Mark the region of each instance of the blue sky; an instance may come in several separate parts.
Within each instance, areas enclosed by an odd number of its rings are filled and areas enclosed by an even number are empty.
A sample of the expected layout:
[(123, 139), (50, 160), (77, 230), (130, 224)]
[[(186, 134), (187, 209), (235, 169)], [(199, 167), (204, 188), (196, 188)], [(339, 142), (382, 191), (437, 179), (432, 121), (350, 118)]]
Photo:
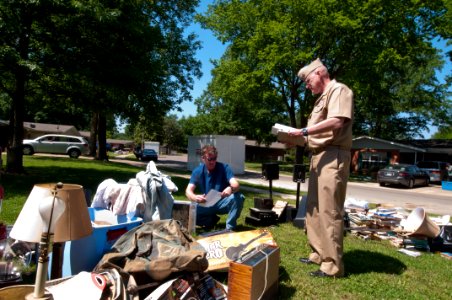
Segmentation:
[[(191, 94), (193, 99), (193, 100), (199, 97), (207, 86), (211, 79), (211, 71), (213, 66), (210, 61), (213, 59), (220, 59), (226, 47), (214, 36), (210, 30), (204, 30), (198, 24), (194, 24), (188, 28), (188, 32), (193, 32), (198, 35), (198, 39), (202, 42), (202, 49), (198, 50), (196, 57), (202, 64), (202, 70), (203, 76), (199, 79), (195, 79), (194, 88)], [(187, 116), (192, 116), (196, 115), (196, 105), (192, 102), (185, 102), (181, 104), (182, 112), (174, 112), (178, 117)], [(439, 72), (439, 79), (442, 80), (446, 74), (452, 74), (452, 64), (447, 59), (447, 63), (441, 72)], [(213, 3), (215, 0), (201, 0), (197, 12), (202, 13), (206, 11), (209, 4)], [(446, 48), (445, 41), (434, 44), (439, 48), (445, 50)], [(427, 138), (437, 130), (433, 127), (429, 133), (424, 133), (425, 138)], [(452, 47), (447, 48), (451, 49)]]
[[(199, 24), (194, 24), (188, 28), (187, 32), (194, 32), (202, 43), (202, 48), (197, 53), (196, 58), (202, 62), (202, 70), (203, 76), (199, 79), (195, 79), (194, 88), (191, 94), (193, 99), (193, 100), (199, 97), (206, 88), (211, 79), (211, 71), (214, 67), (210, 61), (213, 59), (220, 59), (225, 50), (226, 46), (221, 43), (212, 33), (210, 30), (202, 29)], [(185, 102), (181, 104), (182, 112), (176, 112), (177, 117), (186, 116), (192, 116), (196, 115), (196, 105), (192, 102)], [(204, 13), (207, 9), (209, 4), (213, 3), (213, 0), (201, 0), (200, 5), (197, 10), (198, 13)]]

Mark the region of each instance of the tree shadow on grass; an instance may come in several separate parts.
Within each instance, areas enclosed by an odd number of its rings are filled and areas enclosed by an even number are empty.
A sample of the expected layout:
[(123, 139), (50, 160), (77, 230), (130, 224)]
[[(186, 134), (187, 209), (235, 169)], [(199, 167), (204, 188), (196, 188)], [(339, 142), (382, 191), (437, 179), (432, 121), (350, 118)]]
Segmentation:
[(380, 253), (369, 251), (357, 250), (344, 253), (344, 262), (346, 270), (346, 276), (353, 274), (360, 274), (374, 272), (381, 273), (394, 274), (398, 275), (403, 273), (406, 270), (407, 266), (399, 260), (389, 256)]

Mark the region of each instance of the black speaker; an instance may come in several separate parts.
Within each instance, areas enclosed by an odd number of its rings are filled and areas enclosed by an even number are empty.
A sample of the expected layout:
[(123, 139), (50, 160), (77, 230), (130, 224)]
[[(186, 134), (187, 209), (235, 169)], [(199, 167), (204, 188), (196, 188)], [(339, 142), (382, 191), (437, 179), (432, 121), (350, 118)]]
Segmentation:
[(267, 180), (272, 180), (279, 179), (279, 167), (278, 163), (263, 163), (262, 166), (262, 176)]
[(254, 198), (254, 207), (260, 209), (270, 209), (270, 211), (273, 207), (273, 200), (269, 198)]
[(293, 181), (296, 182), (305, 182), (306, 169), (304, 164), (295, 164), (293, 168)]

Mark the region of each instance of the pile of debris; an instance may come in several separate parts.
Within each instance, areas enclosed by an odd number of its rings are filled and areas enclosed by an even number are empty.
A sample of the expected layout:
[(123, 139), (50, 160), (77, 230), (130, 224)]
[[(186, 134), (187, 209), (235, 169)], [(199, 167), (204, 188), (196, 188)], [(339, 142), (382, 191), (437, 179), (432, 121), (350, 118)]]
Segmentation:
[(400, 207), (396, 207), (390, 204), (383, 204), (379, 205), (374, 209), (369, 209), (369, 205), (366, 201), (347, 198), (344, 206), (346, 213), (345, 223), (347, 231), (364, 239), (381, 240), (388, 240), (395, 246), (399, 248), (412, 249), (436, 252), (437, 251), (449, 251), (452, 246), (452, 223), (450, 223), (450, 215), (445, 215), (438, 218), (430, 218), (425, 212), (424, 208), (418, 207), (410, 212)]

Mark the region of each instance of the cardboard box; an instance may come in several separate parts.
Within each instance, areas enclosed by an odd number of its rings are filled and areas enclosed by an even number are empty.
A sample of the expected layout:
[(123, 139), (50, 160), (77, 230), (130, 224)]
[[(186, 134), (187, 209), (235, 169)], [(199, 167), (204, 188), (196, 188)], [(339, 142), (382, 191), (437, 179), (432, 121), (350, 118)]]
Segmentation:
[(197, 240), (207, 252), (207, 257), (209, 264), (207, 271), (226, 271), (229, 267), (229, 263), (238, 259), (245, 253), (256, 246), (264, 244), (267, 245), (277, 246), (270, 232), (266, 230), (258, 229), (260, 230), (255, 230), (239, 232), (232, 232), (215, 235), (201, 238)]
[(227, 287), (215, 280), (208, 274), (193, 273), (190, 275), (183, 276), (167, 281), (159, 286), (147, 296), (144, 300), (201, 300), (205, 299), (226, 300), (227, 295), (226, 291)]
[(188, 230), (193, 235), (196, 231), (196, 208), (191, 201), (187, 201), (175, 200), (173, 205), (172, 218), (180, 222), (182, 226)]

